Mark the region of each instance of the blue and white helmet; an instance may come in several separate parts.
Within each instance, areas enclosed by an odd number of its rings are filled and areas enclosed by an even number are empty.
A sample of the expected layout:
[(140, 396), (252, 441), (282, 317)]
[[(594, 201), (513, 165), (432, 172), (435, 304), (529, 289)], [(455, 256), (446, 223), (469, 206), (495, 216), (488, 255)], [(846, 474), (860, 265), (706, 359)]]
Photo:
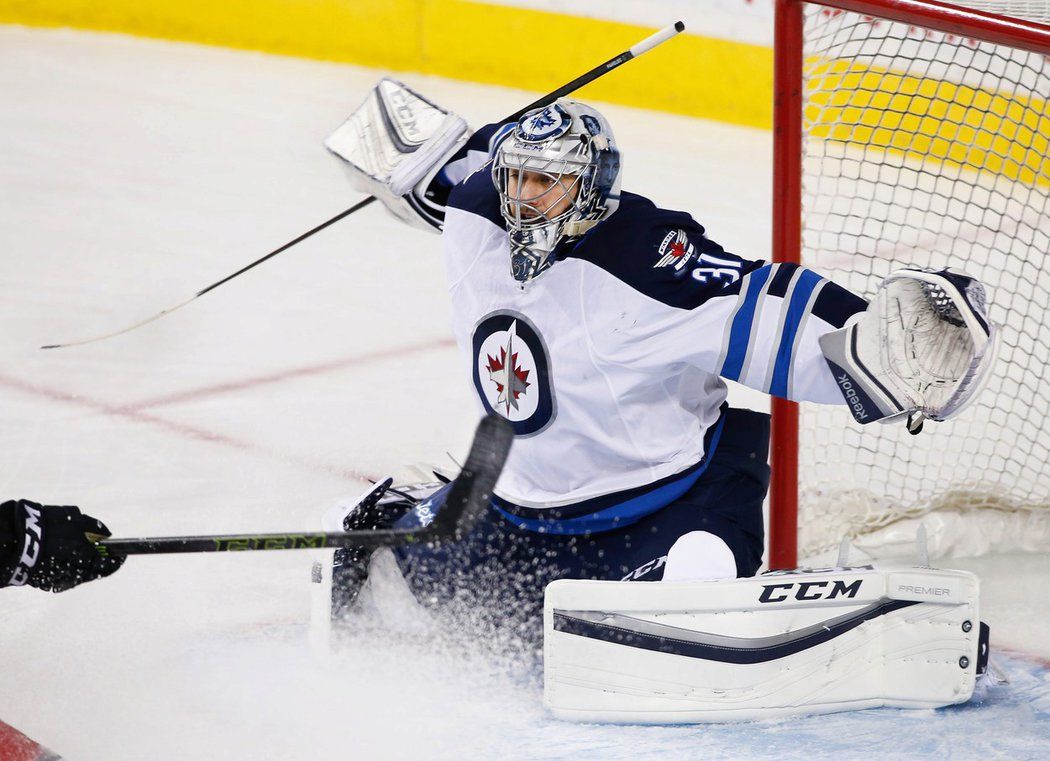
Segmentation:
[[(513, 277), (520, 283), (527, 283), (554, 263), (554, 249), (561, 241), (578, 237), (615, 211), (619, 203), (621, 162), (612, 131), (606, 119), (595, 109), (573, 100), (560, 99), (551, 105), (526, 113), (497, 148), (492, 166), (493, 179), (501, 199), (501, 211), (510, 235)], [(547, 189), (537, 195), (523, 197), (524, 183), (517, 180), (525, 173), (539, 174)], [(547, 190), (561, 186), (562, 192), (551, 196)]]

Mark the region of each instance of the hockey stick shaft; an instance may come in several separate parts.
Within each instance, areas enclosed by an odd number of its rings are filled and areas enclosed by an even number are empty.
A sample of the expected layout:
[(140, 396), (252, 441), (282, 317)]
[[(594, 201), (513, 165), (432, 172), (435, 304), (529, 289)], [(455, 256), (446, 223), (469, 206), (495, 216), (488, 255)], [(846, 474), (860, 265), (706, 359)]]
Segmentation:
[(145, 319), (113, 332), (82, 340), (41, 346), (42, 349), (53, 349), (88, 344), (122, 335), (152, 322), (185, 306), (205, 294), (301, 242), (337, 222), (376, 201), (376, 197), (367, 197), (340, 213), (226, 277), (200, 290), (183, 302), (167, 308)]
[(392, 529), (384, 530), (325, 533), (323, 532), (211, 535), (121, 539), (104, 540), (98, 545), (108, 555), (194, 553), (255, 550), (317, 549), (347, 547), (374, 547), (393, 546), (427, 540), (435, 537), (425, 530), (400, 531)]
[[(370, 196), (235, 272), (205, 287), (183, 302), (167, 308), (147, 318), (119, 330), (82, 340), (43, 345), (41, 349), (55, 349), (88, 344), (122, 335), (150, 323), (187, 305), (198, 298), (257, 266), (376, 201), (375, 197)], [(526, 112), (549, 104), (575, 91), (670, 39), (684, 29), (683, 22), (677, 21), (650, 36), (628, 49), (505, 118), (502, 122), (516, 121)]]
[(376, 197), (369, 196), (340, 213), (262, 257), (249, 264), (237, 271), (197, 292), (193, 298), (196, 298), (203, 295), (297, 244), (335, 223), (376, 201)]
[(504, 122), (515, 121), (529, 111), (548, 105), (558, 99), (570, 94), (659, 45), (684, 30), (684, 22), (677, 21), (648, 37), (627, 50), (597, 66), (568, 83), (533, 102), (503, 120)]
[(461, 472), (454, 480), (441, 510), (428, 526), (410, 529), (384, 529), (337, 532), (308, 532), (187, 536), (101, 540), (97, 545), (104, 555), (192, 553), (261, 550), (317, 549), (347, 547), (374, 548), (455, 539), (470, 529), (488, 505), (493, 489), (505, 462), (513, 439), (513, 431), (507, 421), (491, 413), (479, 423), (468, 455)]

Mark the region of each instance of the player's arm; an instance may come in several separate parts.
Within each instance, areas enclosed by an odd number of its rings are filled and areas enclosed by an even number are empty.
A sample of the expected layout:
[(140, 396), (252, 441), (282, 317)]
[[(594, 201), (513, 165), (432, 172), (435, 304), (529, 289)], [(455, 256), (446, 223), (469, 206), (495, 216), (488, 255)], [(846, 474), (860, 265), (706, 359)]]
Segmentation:
[(889, 422), (908, 416), (911, 432), (918, 433), (923, 417), (942, 421), (961, 411), (975, 396), (987, 378), (995, 353), (995, 329), (985, 314), (985, 294), (980, 283), (960, 273), (904, 270), (892, 274), (881, 283), (870, 304), (815, 272), (794, 264), (783, 263), (761, 266), (741, 276), (739, 292), (724, 328), (717, 373), (779, 397), (829, 403), (846, 403), (858, 423)]
[(797, 264), (748, 261), (723, 250), (687, 215), (665, 213), (661, 224), (646, 232), (647, 238), (627, 238), (645, 253), (630, 258), (637, 270), (627, 278), (670, 310), (656, 310), (638, 335), (646, 336), (643, 353), (666, 363), (683, 359), (703, 369), (764, 392), (792, 400), (847, 405), (859, 422), (889, 421), (906, 416), (943, 420), (961, 410), (975, 395), (993, 362), (995, 329), (985, 316), (983, 287), (977, 282), (959, 273), (910, 271), (896, 272), (882, 283), (872, 302)]
[(0, 586), (31, 586), (48, 591), (61, 592), (87, 581), (110, 575), (122, 565), (124, 557), (102, 557), (94, 543), (110, 535), (109, 529), (100, 521), (79, 511), (77, 507), (42, 505), (25, 499), (0, 503)]
[[(958, 413), (976, 396), (988, 376), (994, 355), (995, 329), (985, 313), (985, 294), (980, 282), (960, 273), (901, 270), (884, 279), (870, 303), (817, 273), (789, 262), (750, 268), (742, 266), (732, 310), (724, 323), (716, 364), (717, 374), (781, 398), (848, 405), (858, 423), (890, 422), (907, 417), (910, 431), (918, 433), (923, 418), (942, 421)], [(732, 280), (731, 270), (710, 270)], [(703, 275), (701, 255), (693, 274)]]
[(795, 264), (759, 262), (739, 276), (739, 281), (728, 283), (725, 289), (731, 296), (720, 296), (701, 307), (720, 311), (722, 322), (717, 350), (711, 369), (721, 376), (772, 395), (797, 401), (840, 404), (845, 401), (825, 359), (820, 343), (822, 337), (843, 327), (855, 315), (863, 313), (868, 304), (864, 299), (813, 271)]
[(325, 140), (326, 147), (343, 161), (354, 187), (379, 199), (395, 217), (413, 226), (439, 232), (443, 226), (445, 206), (451, 189), (489, 160), (494, 143), (508, 131), (499, 125), (489, 125), (472, 134), (466, 122), (459, 116), (431, 102), (401, 83), (383, 78), (343, 125)]
[[(844, 403), (818, 343), (823, 335), (842, 328), (852, 316), (865, 311), (865, 300), (812, 271), (794, 264), (773, 264), (745, 259), (728, 251), (706, 236), (704, 229), (687, 214), (653, 209), (635, 202), (637, 222), (612, 218), (596, 230), (592, 247), (600, 250), (594, 262), (646, 296), (624, 318), (628, 325), (617, 328), (617, 335), (631, 335), (633, 340), (614, 347), (626, 365), (662, 367), (681, 362), (779, 397), (825, 403)], [(614, 302), (619, 296), (611, 293), (600, 295), (601, 302)]]
[(623, 323), (610, 326), (609, 335), (622, 337), (608, 343), (610, 359), (626, 366), (646, 367), (654, 371), (682, 363), (787, 399), (842, 404), (842, 396), (820, 350), (820, 336), (841, 328), (850, 317), (865, 310), (865, 300), (801, 266), (746, 259), (720, 247), (689, 214), (657, 209), (648, 201), (629, 198), (627, 203), (587, 238), (594, 264), (616, 277), (599, 279), (607, 284), (603, 292), (593, 294), (592, 314), (602, 314), (606, 305), (623, 301), (632, 307), (621, 311)]

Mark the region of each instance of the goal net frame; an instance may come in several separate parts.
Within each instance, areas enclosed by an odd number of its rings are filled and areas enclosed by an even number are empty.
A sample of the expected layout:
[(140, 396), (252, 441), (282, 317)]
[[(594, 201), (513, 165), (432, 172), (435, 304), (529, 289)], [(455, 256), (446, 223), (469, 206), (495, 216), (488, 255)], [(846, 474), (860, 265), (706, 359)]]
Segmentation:
[[(774, 144), (772, 246), (773, 261), (801, 263), (803, 244), (803, 199), (804, 17), (805, 5), (816, 5), (834, 12), (851, 12), (878, 20), (898, 22), (922, 29), (1050, 56), (1050, 26), (931, 0), (775, 0)], [(799, 506), (799, 415), (796, 403), (774, 397), (772, 404), (773, 430), (770, 456), (772, 475), (770, 490), (770, 569), (795, 568), (798, 562)]]

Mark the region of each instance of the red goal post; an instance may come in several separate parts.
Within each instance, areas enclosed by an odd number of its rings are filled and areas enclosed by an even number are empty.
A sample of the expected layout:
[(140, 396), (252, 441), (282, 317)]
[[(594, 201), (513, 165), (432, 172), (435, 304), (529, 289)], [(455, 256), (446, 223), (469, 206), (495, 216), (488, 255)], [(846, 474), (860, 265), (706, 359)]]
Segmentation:
[[(1019, 236), (1036, 220), (1030, 256), (1050, 255), (1039, 235), (1039, 220), (1050, 222), (1045, 190), (1050, 183), (1050, 165), (1044, 139), (1050, 135), (1050, 65), (1050, 25), (928, 0), (776, 0), (774, 125), (773, 260), (811, 264), (803, 253), (807, 234), (818, 248), (837, 237), (850, 246), (860, 240), (875, 251), (879, 234), (900, 233), (899, 253), (924, 237), (946, 253), (948, 263), (967, 270), (967, 261), (955, 261), (959, 254), (984, 250), (968, 241), (956, 245), (950, 238), (951, 226), (933, 230), (901, 220), (923, 214), (930, 220), (942, 209), (961, 230), (981, 208), (989, 188), (1002, 179), (1023, 188), (1036, 187), (1036, 197), (1016, 201), (1024, 194), (1005, 192), (1004, 211), (1021, 219)], [(799, 557), (799, 531), (808, 521), (800, 501), (800, 449), (816, 436), (800, 428), (798, 404), (774, 398), (771, 460), (770, 569), (795, 568)], [(964, 55), (940, 52), (928, 53), (934, 74), (901, 72), (896, 64), (860, 64), (879, 44), (862, 40), (866, 23), (875, 37), (892, 34), (886, 29), (898, 25), (891, 56), (907, 55), (905, 41), (917, 50), (932, 46), (931, 38), (959, 46)], [(967, 113), (948, 130), (938, 125), (929, 108), (938, 76), (954, 82), (940, 111), (950, 111), (963, 91), (971, 103), (992, 103), (983, 127), (979, 114)], [(830, 168), (849, 181), (820, 190), (823, 179), (805, 167), (814, 162), (819, 176), (824, 171), (820, 161), (808, 156), (806, 140), (835, 142), (839, 165)], [(822, 204), (823, 219), (833, 218), (840, 193), (855, 193), (848, 210), (838, 215), (840, 231), (808, 230), (805, 203)], [(807, 48), (807, 25), (848, 15), (853, 26), (847, 31), (815, 32), (833, 53), (823, 60), (824, 51)], [(997, 419), (991, 412), (987, 430), (971, 424), (969, 433), (982, 439), (965, 451), (999, 467), (1002, 455), (984, 439)], [(922, 186), (904, 199), (878, 197), (884, 189), (870, 190), (880, 183), (894, 183), (902, 171), (919, 178)], [(818, 95), (841, 113), (853, 108), (855, 121), (849, 125), (819, 121), (814, 127), (812, 98)], [(987, 83), (990, 55), (1007, 76), (1022, 72), (1006, 84), (1009, 93), (996, 102), (998, 86)], [(862, 283), (868, 296), (886, 260), (878, 251), (867, 255), (876, 265)], [(1016, 498), (1027, 510), (1046, 495), (1038, 484)], [(988, 44), (1036, 56), (1015, 66), (1014, 54), (998, 55)], [(948, 166), (955, 185), (945, 193), (935, 167)], [(1023, 133), (1025, 145), (997, 147), (1000, 134), (1014, 139)], [(807, 182), (829, 197), (804, 200), (804, 186)], [(999, 267), (1011, 266), (1013, 250), (1000, 257), (993, 249), (993, 263)], [(989, 133), (962, 145), (956, 136), (983, 129)], [(849, 489), (837, 491), (815, 487), (811, 493), (828, 495), (833, 502)], [(1037, 297), (1045, 296), (1042, 270), (1037, 277), (1026, 273), (1023, 280), (1037, 279)], [(1038, 350), (1045, 346), (1046, 332), (1039, 327), (1031, 344)], [(847, 88), (875, 83), (876, 72), (881, 79), (860, 96)], [(1020, 371), (1011, 371), (1008, 388), (1024, 383)], [(924, 99), (920, 109), (902, 100), (917, 93)], [(891, 93), (881, 83), (890, 80), (907, 85)], [(872, 139), (863, 147), (849, 145), (861, 133)], [(1024, 111), (1013, 126), (1002, 123), (1019, 108)], [(1040, 433), (1025, 430), (1019, 434), (1018, 445)], [(821, 77), (834, 82), (835, 92), (823, 92)], [(829, 59), (848, 50), (860, 51), (855, 58)], [(1028, 203), (1020, 212), (1005, 211), (1007, 204)], [(1025, 462), (1015, 468), (1006, 462), (1003, 473), (1031, 467)], [(874, 452), (863, 467), (879, 469)], [(959, 490), (949, 473), (943, 489)], [(871, 112), (875, 101), (886, 105), (880, 116)], [(998, 173), (999, 177), (973, 181), (972, 176)], [(863, 220), (864, 213), (893, 218)], [(840, 260), (853, 253), (843, 244)], [(929, 501), (911, 514), (931, 509)], [(823, 463), (828, 469), (838, 467), (836, 460)], [(965, 195), (961, 200), (950, 198), (953, 191)], [(838, 420), (830, 425), (841, 428), (849, 424)], [(883, 425), (866, 426), (863, 435)], [(914, 132), (902, 137), (910, 122)], [(995, 204), (1004, 193), (995, 189)], [(807, 139), (807, 128), (819, 136)], [(948, 266), (932, 257), (931, 264)], [(897, 266), (925, 262), (902, 261)], [(931, 469), (923, 466), (919, 479)], [(911, 508), (893, 507), (903, 514)], [(1037, 414), (1050, 416), (1046, 408)]]

